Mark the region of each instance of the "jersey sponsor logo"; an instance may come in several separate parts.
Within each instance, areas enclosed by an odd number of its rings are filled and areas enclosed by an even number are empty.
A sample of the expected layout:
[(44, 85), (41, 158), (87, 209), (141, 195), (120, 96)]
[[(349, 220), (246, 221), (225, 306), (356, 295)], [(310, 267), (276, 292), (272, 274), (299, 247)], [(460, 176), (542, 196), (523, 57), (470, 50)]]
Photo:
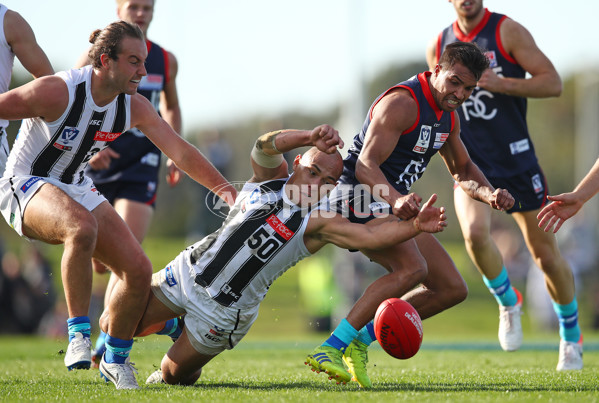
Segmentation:
[(436, 133), (435, 141), (433, 147), (435, 149), (440, 149), (445, 143), (449, 135), (449, 133)]
[(102, 124), (102, 120), (91, 120), (90, 123), (91, 126), (101, 126)]
[(278, 234), (286, 240), (289, 240), (294, 234), (294, 232), (289, 229), (284, 223), (279, 220), (279, 218), (274, 215), (271, 215), (266, 221)]
[(490, 92), (485, 90), (479, 90), (471, 95), (462, 105), (462, 109), (465, 120), (469, 121), (473, 118), (479, 118), (485, 120), (490, 120), (494, 118), (497, 114), (497, 109), (495, 108), (489, 111), (487, 110), (487, 106), (484, 100), (485, 96), (487, 98), (493, 99), (494, 95)]
[(38, 181), (42, 179), (41, 177), (34, 177), (30, 179), (20, 188), (23, 193), (26, 193), (31, 187), (34, 184)]
[(140, 162), (145, 165), (156, 167), (159, 165), (160, 159), (160, 155), (159, 155), (155, 153), (148, 153), (141, 158)]
[(208, 333), (207, 332), (204, 336), (205, 338), (214, 342), (220, 342), (221, 340), (221, 339)]
[(528, 139), (524, 139), (511, 143), (510, 144), (510, 150), (512, 155), (515, 155), (524, 152), (528, 151), (530, 149), (530, 145)]
[(96, 131), (94, 138), (95, 141), (98, 141), (111, 142), (117, 139), (122, 133), (115, 133), (100, 131)]
[(535, 174), (535, 175), (531, 177), (531, 180), (535, 193), (539, 193), (543, 192), (544, 188), (543, 184), (541, 180), (540, 174)]
[(429, 142), (431, 137), (432, 127), (427, 125), (422, 125), (420, 131), (419, 137), (417, 142), (413, 149), (413, 151), (420, 154), (424, 154), (428, 150)]
[(229, 284), (224, 284), (219, 291), (223, 293), (221, 294), (229, 295), (236, 301), (237, 301), (241, 298), (241, 294), (236, 293), (231, 287)]
[(171, 287), (176, 285), (177, 283), (176, 278), (175, 280), (174, 274), (170, 266), (167, 266), (165, 270), (165, 276), (167, 284)]
[(224, 334), (215, 330), (216, 329), (210, 329), (209, 332), (214, 335), (218, 337), (224, 337)]
[(78, 135), (80, 131), (75, 127), (66, 126), (63, 130), (57, 141), (52, 145), (56, 148), (65, 151), (72, 151), (72, 146), (68, 145), (75, 140)]
[(488, 59), (490, 64), (490, 66), (488, 67), (493, 68), (498, 66), (498, 64), (496, 56), (495, 51), (487, 51), (486, 53), (485, 51), (485, 55)]

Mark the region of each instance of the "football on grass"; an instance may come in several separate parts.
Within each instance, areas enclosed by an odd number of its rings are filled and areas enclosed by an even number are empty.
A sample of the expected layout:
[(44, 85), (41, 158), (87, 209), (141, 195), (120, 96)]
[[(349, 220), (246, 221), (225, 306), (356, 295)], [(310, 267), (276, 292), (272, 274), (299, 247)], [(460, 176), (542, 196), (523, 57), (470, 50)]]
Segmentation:
[(399, 359), (406, 359), (410, 358), (416, 354), (421, 346), (423, 335), (422, 323), (418, 313), (412, 305), (402, 299), (396, 298), (390, 298), (381, 303), (376, 312), (374, 320), (374, 327), (376, 338), (384, 350), (390, 355)]

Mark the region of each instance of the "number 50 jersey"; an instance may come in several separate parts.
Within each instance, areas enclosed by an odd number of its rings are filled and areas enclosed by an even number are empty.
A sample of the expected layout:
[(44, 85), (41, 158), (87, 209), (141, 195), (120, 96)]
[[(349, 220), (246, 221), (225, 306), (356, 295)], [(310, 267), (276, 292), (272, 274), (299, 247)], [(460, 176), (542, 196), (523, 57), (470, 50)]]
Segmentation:
[(222, 305), (243, 309), (258, 305), (264, 298), (272, 282), (300, 260), (310, 255), (304, 243), (303, 236), (311, 213), (310, 209), (302, 209), (288, 199), (284, 191), (287, 179), (257, 183), (246, 183), (221, 228), (185, 250), (189, 255), (195, 282), (204, 288), (213, 299)]

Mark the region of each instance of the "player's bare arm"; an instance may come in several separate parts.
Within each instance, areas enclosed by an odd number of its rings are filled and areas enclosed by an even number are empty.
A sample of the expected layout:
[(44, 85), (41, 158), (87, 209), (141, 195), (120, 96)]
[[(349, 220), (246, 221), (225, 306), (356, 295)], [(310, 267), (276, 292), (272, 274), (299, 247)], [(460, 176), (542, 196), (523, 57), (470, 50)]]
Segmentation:
[(314, 253), (328, 243), (347, 249), (364, 249), (375, 250), (384, 249), (405, 241), (423, 232), (436, 233), (444, 230), (447, 224), (444, 207), (435, 207), (434, 204), (437, 199), (437, 195), (433, 194), (416, 217), (404, 221), (392, 216), (390, 220), (383, 220), (377, 225), (368, 225), (352, 223), (337, 213), (332, 217), (325, 214), (316, 213), (311, 217), (306, 230), (305, 242), (309, 252)]
[(283, 153), (299, 147), (310, 146), (316, 147), (321, 151), (328, 153), (337, 152), (337, 147), (342, 148), (344, 143), (339, 136), (338, 131), (329, 125), (321, 125), (311, 130), (294, 130), (290, 129), (271, 132), (264, 134), (257, 139), (251, 154), (251, 161), (254, 173), (249, 182), (260, 182), (280, 178), (288, 177), (288, 167), (286, 162), (282, 156)]
[(508, 78), (496, 75), (490, 68), (486, 71), (478, 82), (479, 86), (493, 92), (503, 93), (508, 95), (526, 97), (539, 98), (560, 96), (562, 89), (562, 83), (560, 77), (552, 63), (538, 47), (529, 31), (520, 24), (508, 18), (500, 25), (500, 34), (504, 48), (532, 77), (522, 79), (518, 78)]
[(176, 163), (178, 167), (184, 171), (194, 180), (209, 189), (213, 191), (230, 205), (234, 203), (237, 193), (235, 189), (203, 155), (199, 150), (180, 136), (161, 118), (147, 99), (141, 95), (137, 93), (131, 96), (131, 126), (139, 128), (157, 147)]
[(0, 95), (0, 118), (11, 120), (16, 120), (28, 118), (41, 117), (47, 121), (52, 122), (58, 119), (65, 111), (68, 104), (69, 97), (66, 83), (60, 77), (54, 76), (46, 76), (40, 78)]
[(54, 71), (48, 58), (36, 41), (35, 35), (31, 27), (23, 17), (18, 13), (12, 10), (7, 10), (4, 21), (4, 31), (6, 36), (6, 40), (10, 47), (25, 69), (31, 73), (34, 78), (53, 74)]
[(374, 108), (372, 114), (372, 120), (365, 138), (364, 145), (356, 165), (356, 178), (363, 184), (368, 186), (372, 189), (376, 185), (387, 184), (389, 189), (388, 195), (382, 197), (392, 206), (393, 214), (402, 219), (408, 219), (414, 217), (420, 210), (421, 197), (414, 192), (404, 196), (392, 187), (389, 183), (380, 168), (381, 164), (388, 159), (395, 147), (402, 133), (413, 125), (418, 120), (418, 106), (407, 90), (397, 89), (384, 96)]
[[(176, 78), (178, 70), (178, 65), (176, 57), (170, 52), (167, 52), (169, 67), (169, 76), (160, 95), (160, 111), (163, 118), (175, 131), (180, 134), (182, 130), (182, 118), (176, 84)], [(167, 159), (166, 164), (168, 172), (167, 175), (167, 182), (170, 186), (174, 186), (179, 183), (180, 179), (182, 178), (182, 174), (171, 159)]]
[(514, 200), (510, 193), (504, 189), (496, 189), (492, 186), (479, 168), (471, 159), (460, 137), (460, 123), (458, 113), (453, 111), (455, 123), (446, 143), (439, 152), (453, 178), (466, 193), (472, 198), (488, 204), (493, 208), (499, 210), (508, 210), (514, 205)]

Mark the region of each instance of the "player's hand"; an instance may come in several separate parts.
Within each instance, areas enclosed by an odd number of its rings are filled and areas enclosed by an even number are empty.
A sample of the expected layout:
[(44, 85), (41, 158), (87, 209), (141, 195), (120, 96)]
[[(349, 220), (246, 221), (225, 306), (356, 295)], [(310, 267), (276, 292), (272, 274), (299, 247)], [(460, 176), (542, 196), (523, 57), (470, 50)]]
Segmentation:
[(318, 126), (311, 131), (310, 137), (312, 145), (316, 147), (321, 151), (330, 154), (334, 153), (338, 147), (343, 149), (344, 143), (342, 139), (341, 139), (337, 130), (327, 124)]
[(554, 196), (550, 196), (546, 197), (553, 203), (547, 205), (538, 213), (537, 218), (540, 220), (538, 226), (548, 233), (553, 227), (553, 233), (556, 233), (561, 227), (565, 221), (575, 215), (583, 205), (583, 202), (572, 193), (567, 193)]
[(113, 158), (114, 159), (120, 158), (120, 154), (115, 151), (109, 147), (100, 151), (93, 156), (89, 161), (89, 166), (94, 170), (101, 170), (108, 169)]
[(502, 82), (502, 78), (495, 73), (491, 68), (487, 68), (483, 73), (477, 84), (480, 87), (492, 92), (503, 93)]
[(447, 225), (445, 211), (445, 207), (435, 207), (434, 204), (437, 199), (437, 195), (433, 194), (425, 204), (412, 223), (417, 231), (433, 233), (442, 232)]
[(420, 203), (423, 199), (415, 193), (411, 193), (407, 195), (404, 195), (396, 200), (392, 207), (393, 213), (394, 215), (403, 220), (407, 220), (412, 218), (416, 216), (420, 211)]
[(170, 158), (168, 158), (166, 163), (167, 171), (167, 175), (166, 180), (170, 187), (173, 187), (179, 183), (182, 178), (182, 172)]
[(504, 211), (508, 210), (512, 208), (515, 202), (513, 197), (507, 190), (498, 188), (492, 193), (489, 199), (489, 203), (492, 208), (497, 210)]

